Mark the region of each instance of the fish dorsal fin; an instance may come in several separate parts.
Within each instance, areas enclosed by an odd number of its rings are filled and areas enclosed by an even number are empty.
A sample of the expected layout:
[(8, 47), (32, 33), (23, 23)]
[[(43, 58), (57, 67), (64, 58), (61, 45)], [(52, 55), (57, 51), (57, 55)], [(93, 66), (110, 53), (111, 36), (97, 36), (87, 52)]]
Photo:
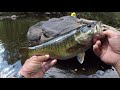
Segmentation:
[(79, 53), (77, 56), (77, 58), (81, 65), (84, 61), (85, 53), (84, 51), (83, 53)]

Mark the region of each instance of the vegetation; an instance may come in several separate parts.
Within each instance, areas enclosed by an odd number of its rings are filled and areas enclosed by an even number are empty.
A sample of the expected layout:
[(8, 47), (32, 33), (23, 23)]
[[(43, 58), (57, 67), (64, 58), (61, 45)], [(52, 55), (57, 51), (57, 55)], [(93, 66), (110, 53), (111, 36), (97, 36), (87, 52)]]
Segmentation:
[(120, 12), (79, 12), (82, 18), (90, 19), (94, 20), (101, 21), (105, 24), (110, 25), (114, 27), (120, 27)]
[[(83, 18), (94, 20), (102, 21), (104, 23), (111, 26), (116, 27), (120, 27), (120, 12), (77, 12), (75, 13), (80, 13), (80, 16)], [(54, 17), (59, 17), (67, 15), (70, 15), (72, 13), (70, 12), (0, 12), (0, 16), (1, 16), (5, 15), (3, 16), (11, 15), (16, 14), (14, 15), (19, 15), (32, 16), (36, 16), (40, 17), (41, 15), (44, 16), (42, 15), (46, 16), (44, 15), (51, 17), (51, 18)]]

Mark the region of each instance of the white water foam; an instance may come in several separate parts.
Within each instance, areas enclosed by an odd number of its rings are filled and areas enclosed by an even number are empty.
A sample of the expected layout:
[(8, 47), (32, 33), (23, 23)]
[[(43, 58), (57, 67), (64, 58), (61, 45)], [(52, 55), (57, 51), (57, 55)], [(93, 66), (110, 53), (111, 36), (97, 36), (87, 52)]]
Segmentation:
[(10, 78), (14, 76), (16, 73), (17, 75), (17, 73), (22, 66), (21, 63), (21, 61), (19, 60), (15, 63), (11, 65), (8, 65), (7, 60), (6, 61), (4, 57), (6, 57), (5, 54), (5, 49), (3, 45), (4, 44), (0, 42), (0, 78)]

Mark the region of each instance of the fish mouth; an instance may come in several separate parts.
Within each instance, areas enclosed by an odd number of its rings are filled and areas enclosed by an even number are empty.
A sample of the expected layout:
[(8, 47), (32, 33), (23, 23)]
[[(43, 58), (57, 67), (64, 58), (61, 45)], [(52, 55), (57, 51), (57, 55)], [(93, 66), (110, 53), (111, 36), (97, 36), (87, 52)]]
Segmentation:
[(103, 32), (102, 31), (102, 24), (100, 20), (99, 22), (95, 22), (94, 26), (93, 30), (94, 28), (94, 34), (99, 33)]
[(98, 22), (96, 22), (96, 26), (94, 28), (94, 36), (93, 37), (97, 39), (102, 40), (102, 41), (106, 39), (106, 36), (102, 34), (103, 29), (102, 28), (102, 22), (100, 21)]

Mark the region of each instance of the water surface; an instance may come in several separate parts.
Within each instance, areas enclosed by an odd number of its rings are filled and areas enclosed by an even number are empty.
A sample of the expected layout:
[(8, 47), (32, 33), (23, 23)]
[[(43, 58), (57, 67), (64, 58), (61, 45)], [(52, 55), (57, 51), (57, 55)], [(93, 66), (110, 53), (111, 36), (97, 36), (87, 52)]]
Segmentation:
[[(22, 47), (27, 46), (28, 42), (27, 44), (27, 39), (26, 34), (28, 30), (30, 27), (31, 26), (40, 21), (44, 19), (43, 18), (41, 19), (39, 18), (28, 17), (24, 18), (18, 18), (15, 20), (7, 19), (0, 21), (0, 41), (2, 44), (4, 48), (7, 52), (7, 56), (6, 57), (7, 59), (5, 60), (9, 61), (7, 62), (13, 64), (14, 63), (18, 60), (20, 59), (20, 55), (19, 56), (18, 50)], [(23, 56), (21, 56), (24, 60), (26, 58), (23, 58)]]
[[(27, 32), (30, 27), (38, 22), (42, 21), (43, 20), (48, 20), (47, 18), (43, 16), (44, 17), (30, 17), (18, 18), (15, 20), (8, 19), (2, 20), (0, 22), (0, 70), (3, 70), (1, 71), (0, 72), (0, 77), (7, 77), (11, 72), (11, 75), (16, 73), (20, 68), (22, 66), (21, 63), (21, 62), (24, 63), (27, 58), (27, 51), (19, 52), (21, 51), (19, 51), (21, 47), (27, 47), (28, 45), (28, 41), (26, 35)], [(95, 73), (99, 68), (100, 70), (101, 66), (101, 65), (105, 66), (104, 64), (100, 64), (101, 62), (93, 53), (93, 51), (91, 54), (91, 49), (87, 51), (87, 55), (86, 55), (84, 64), (82, 65), (81, 66), (77, 60), (72, 60), (76, 58), (74, 58), (70, 60), (62, 61), (58, 61), (58, 62), (55, 67), (60, 69), (55, 69), (52, 71), (52, 70), (48, 73), (52, 74), (51, 73), (55, 75), (55, 73), (56, 72), (57, 72), (56, 75), (58, 75), (59, 77), (60, 74), (63, 75), (63, 72), (67, 76), (67, 72), (70, 71), (69, 73), (76, 74), (82, 74), (89, 75)], [(64, 70), (64, 72), (60, 71), (60, 70)], [(68, 74), (69, 77), (72, 74)], [(104, 67), (102, 67), (102, 68), (106, 68)], [(65, 76), (60, 76), (63, 77)], [(53, 71), (55, 70), (57, 71)], [(68, 71), (65, 71), (66, 70)]]

